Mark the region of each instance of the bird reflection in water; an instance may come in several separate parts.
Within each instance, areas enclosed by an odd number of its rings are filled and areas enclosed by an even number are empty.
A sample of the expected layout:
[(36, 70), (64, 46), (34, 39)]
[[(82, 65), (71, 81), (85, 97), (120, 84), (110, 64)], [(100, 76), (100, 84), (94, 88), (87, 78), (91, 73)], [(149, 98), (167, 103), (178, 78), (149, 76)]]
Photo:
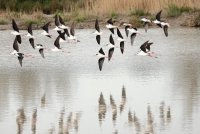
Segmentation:
[(113, 123), (115, 126), (117, 115), (117, 107), (113, 98), (111, 94), (110, 96), (110, 103), (112, 110), (112, 117)]
[(167, 122), (170, 123), (171, 121), (171, 110), (169, 105), (168, 107), (167, 114), (167, 118), (166, 116), (167, 120)]
[(66, 126), (63, 131), (63, 134), (69, 134), (69, 131), (73, 129), (74, 129), (77, 134), (78, 132), (79, 125), (80, 115), (82, 115), (78, 112), (76, 113), (70, 112), (67, 119)]
[(124, 85), (122, 88), (122, 96), (120, 106), (120, 113), (123, 112), (126, 102), (126, 93)]
[(36, 129), (37, 115), (37, 109), (34, 109), (33, 112), (32, 116), (32, 120), (31, 129), (33, 134), (36, 134)]
[(139, 134), (141, 131), (141, 126), (138, 118), (135, 113), (135, 111), (133, 115), (132, 114), (130, 110), (129, 110), (128, 114), (128, 118), (129, 124), (130, 126), (134, 126), (135, 129), (137, 134)]
[(41, 99), (41, 107), (45, 107), (46, 101), (46, 95), (45, 92)]
[(59, 134), (63, 134), (63, 127), (64, 123), (63, 119), (64, 121), (64, 116), (65, 110), (63, 108), (60, 113), (59, 122), (58, 121), (59, 127), (59, 131), (58, 129), (59, 133), (58, 131)]
[(153, 118), (151, 110), (150, 105), (148, 105), (147, 110), (147, 123), (145, 129), (145, 134), (154, 134), (153, 120)]
[(18, 128), (17, 134), (22, 134), (23, 128), (23, 124), (25, 123), (26, 119), (25, 112), (24, 114), (24, 110), (25, 109), (22, 108), (18, 109), (18, 114), (16, 118), (16, 121)]
[(106, 111), (106, 105), (103, 94), (101, 92), (99, 99), (99, 112), (98, 117), (99, 115), (99, 122), (101, 126), (101, 124), (103, 119), (105, 119)]

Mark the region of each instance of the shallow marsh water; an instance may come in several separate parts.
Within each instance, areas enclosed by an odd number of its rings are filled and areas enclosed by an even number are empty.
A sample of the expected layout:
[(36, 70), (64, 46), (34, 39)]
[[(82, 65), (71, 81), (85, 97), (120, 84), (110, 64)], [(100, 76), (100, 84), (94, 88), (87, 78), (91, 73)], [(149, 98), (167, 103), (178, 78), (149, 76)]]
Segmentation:
[[(132, 47), (128, 38), (126, 44), (123, 56), (118, 48), (115, 49), (113, 56), (110, 62), (105, 60), (102, 71), (99, 71), (97, 63), (98, 58), (95, 55), (98, 51), (100, 47), (97, 43), (91, 29), (77, 30), (76, 33), (78, 38), (81, 42), (77, 44), (61, 43), (64, 52), (55, 53), (45, 50), (45, 59), (42, 59), (37, 50), (33, 50), (25, 37), (23, 35), (20, 51), (25, 53), (34, 55), (34, 58), (25, 57), (23, 61), (23, 67), (21, 68), (16, 58), (8, 54), (12, 51), (12, 46), (14, 38), (9, 31), (0, 31), (0, 98), (0, 131), (6, 134), (25, 133), (23, 134), (35, 133), (39, 134), (54, 133), (64, 133), (93, 134), (109, 134), (113, 133), (124, 134), (141, 133), (150, 132), (156, 134), (199, 134), (200, 130), (199, 126), (200, 122), (200, 46), (200, 29), (185, 28), (171, 28), (169, 31), (169, 37), (165, 37), (162, 29), (150, 29), (147, 34), (141, 29), (143, 34), (136, 37), (135, 41)], [(158, 58), (136, 56), (140, 45), (147, 40), (154, 41), (151, 50), (158, 54)], [(34, 31), (36, 38), (36, 43), (43, 43), (48, 49), (53, 48), (53, 43), (56, 37), (55, 31), (49, 31), (54, 34), (52, 39), (47, 38), (40, 35), (41, 31)], [(109, 49), (105, 46), (108, 42), (108, 38), (111, 33), (107, 30), (103, 30), (102, 45), (106, 54)], [(124, 30), (121, 29), (121, 30), (125, 38)], [(119, 46), (119, 41), (115, 43)], [(117, 38), (115, 34), (114, 38)]]

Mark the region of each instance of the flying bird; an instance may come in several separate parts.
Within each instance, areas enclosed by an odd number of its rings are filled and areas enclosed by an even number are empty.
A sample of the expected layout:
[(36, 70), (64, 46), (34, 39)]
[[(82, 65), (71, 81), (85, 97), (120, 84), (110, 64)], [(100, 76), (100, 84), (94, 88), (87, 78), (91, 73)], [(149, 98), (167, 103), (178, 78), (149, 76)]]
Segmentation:
[(146, 18), (142, 18), (141, 21), (143, 21), (144, 29), (145, 27), (145, 31), (146, 33), (148, 29), (151, 22), (152, 21)]
[(154, 52), (151, 52), (150, 50), (150, 46), (154, 43), (151, 42), (150, 44), (149, 41), (147, 41), (143, 43), (140, 47), (140, 52), (136, 54), (138, 55), (141, 56), (147, 56), (157, 58), (157, 57)]
[(17, 55), (17, 57), (19, 61), (20, 66), (22, 67), (22, 61), (24, 57), (24, 55), (25, 54), (21, 53), (18, 52), (14, 54), (16, 57)]
[(120, 48), (122, 55), (124, 51), (124, 42), (125, 40), (122, 35), (119, 29), (117, 27), (117, 34), (119, 38), (118, 37), (118, 41), (120, 41)]
[(14, 54), (19, 52), (19, 48), (17, 38), (16, 36), (15, 39), (13, 43), (13, 47), (14, 51), (9, 54), (15, 55)]
[(130, 28), (132, 27), (132, 24), (125, 22), (121, 22), (120, 25), (121, 27), (122, 25), (125, 26), (125, 31), (127, 38), (129, 34), (129, 32), (128, 28)]
[(33, 36), (32, 27), (32, 23), (30, 23), (28, 27), (28, 32), (27, 37), (29, 37), (29, 41), (33, 49), (35, 49), (34, 40), (35, 37)]
[(70, 35), (69, 34), (69, 30), (68, 32), (69, 27), (66, 26), (61, 16), (59, 16), (60, 26), (61, 29), (64, 29), (65, 34), (69, 37)]
[(61, 26), (58, 15), (56, 13), (55, 18), (55, 26), (56, 26), (53, 30), (57, 31), (60, 35), (61, 32), (63, 30), (59, 27)]
[(46, 23), (43, 27), (42, 25), (43, 32), (41, 34), (46, 36), (50, 38), (51, 38), (51, 35), (49, 33), (49, 28), (48, 28), (51, 22)]
[(140, 33), (137, 29), (137, 28), (130, 27), (132, 28), (128, 28), (128, 30), (131, 34), (130, 38), (131, 40), (131, 45), (133, 45), (133, 43), (137, 34), (141, 34)]
[(114, 33), (114, 28), (117, 28), (117, 26), (112, 25), (117, 21), (113, 21), (111, 17), (107, 22), (106, 28), (107, 27), (112, 33), (113, 35)]
[(36, 44), (36, 48), (40, 49), (39, 50), (40, 55), (41, 53), (42, 58), (45, 58), (44, 53), (44, 46), (41, 44)]
[(16, 35), (18, 43), (20, 43), (20, 45), (22, 41), (21, 40), (21, 32), (20, 34), (19, 29), (14, 19), (12, 19), (12, 26), (14, 31), (11, 32), (11, 34)]
[(168, 29), (170, 25), (168, 24), (170, 23), (161, 22), (161, 25), (164, 31), (165, 36), (168, 37)]
[(111, 49), (109, 49), (108, 54), (108, 61), (110, 61), (114, 52), (114, 48), (116, 47), (115, 44), (114, 40), (112, 36), (112, 35), (111, 33), (109, 40), (110, 43), (106, 45)]
[(162, 28), (161, 23), (161, 18), (160, 20), (162, 11), (161, 9), (156, 15), (156, 20), (153, 21), (155, 24), (161, 28)]
[(100, 57), (98, 61), (99, 70), (101, 71), (103, 66), (104, 61), (106, 57), (104, 52), (102, 48), (101, 47), (98, 54), (95, 54), (99, 57)]
[(100, 31), (100, 29), (98, 19), (96, 19), (95, 24), (95, 28), (96, 30), (94, 34), (96, 35), (96, 40), (99, 45), (100, 45), (101, 34), (102, 34)]
[(60, 42), (60, 35), (59, 35), (54, 42), (54, 46), (56, 46), (52, 49), (51, 50), (55, 52), (60, 51), (61, 51)]

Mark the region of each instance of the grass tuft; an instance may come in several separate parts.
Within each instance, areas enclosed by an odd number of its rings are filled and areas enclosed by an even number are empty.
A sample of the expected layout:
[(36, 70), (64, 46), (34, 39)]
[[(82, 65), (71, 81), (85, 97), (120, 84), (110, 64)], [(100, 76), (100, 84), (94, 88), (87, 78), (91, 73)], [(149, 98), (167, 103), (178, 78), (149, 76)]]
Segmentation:
[(170, 17), (176, 17), (180, 16), (183, 12), (188, 12), (192, 11), (192, 8), (188, 7), (179, 7), (173, 4), (171, 5), (169, 5), (167, 9), (167, 16)]

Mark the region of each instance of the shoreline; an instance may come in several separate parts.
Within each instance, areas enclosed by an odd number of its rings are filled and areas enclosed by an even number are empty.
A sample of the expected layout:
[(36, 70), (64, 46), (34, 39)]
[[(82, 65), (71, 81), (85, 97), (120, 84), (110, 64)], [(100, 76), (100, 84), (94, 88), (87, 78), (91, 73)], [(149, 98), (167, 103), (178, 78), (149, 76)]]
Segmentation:
[[(163, 21), (164, 20), (170, 24), (170, 27), (200, 27), (200, 11), (195, 11), (197, 12), (187, 13), (182, 13), (180, 16), (176, 17), (163, 17)], [(110, 17), (106, 17), (98, 18), (100, 17), (95, 17), (87, 19), (86, 19), (80, 22), (76, 21), (70, 21), (66, 22), (66, 25), (70, 27), (70, 24), (71, 26), (72, 22), (75, 22), (75, 28), (78, 29), (92, 29), (94, 28), (95, 20), (97, 18), (99, 19), (99, 24), (102, 29), (105, 27), (106, 22), (109, 18)], [(142, 23), (140, 20), (141, 17), (139, 16), (132, 16), (125, 15), (121, 15), (112, 18), (118, 21), (115, 25), (119, 25), (121, 21), (122, 22), (130, 22), (130, 20), (132, 20), (132, 24), (136, 27), (140, 28), (142, 27)], [(37, 24), (33, 23), (33, 29), (36, 30), (41, 29), (41, 25), (42, 27), (46, 22), (50, 21), (51, 23), (50, 28), (53, 28), (55, 24), (54, 25), (54, 20), (53, 15), (47, 15), (43, 14), (44, 19), (45, 21)], [(6, 30), (12, 30), (11, 20), (10, 19), (10, 23), (0, 24), (0, 29), (1, 31)], [(28, 25), (29, 24), (26, 24), (22, 21), (16, 21), (17, 24), (20, 30), (26, 30)], [(147, 16), (147, 18), (153, 17), (151, 16)], [(155, 27), (153, 24), (151, 27)]]

